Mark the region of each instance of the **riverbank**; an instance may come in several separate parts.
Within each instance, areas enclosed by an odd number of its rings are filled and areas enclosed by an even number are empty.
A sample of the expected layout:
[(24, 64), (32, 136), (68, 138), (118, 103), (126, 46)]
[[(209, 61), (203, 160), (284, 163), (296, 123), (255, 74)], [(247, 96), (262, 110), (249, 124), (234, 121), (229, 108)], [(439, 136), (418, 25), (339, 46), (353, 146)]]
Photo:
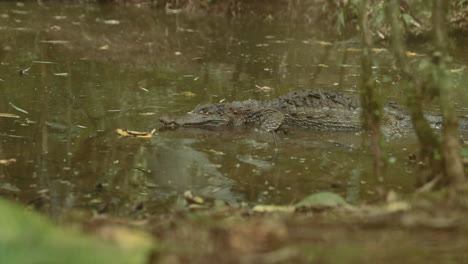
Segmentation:
[[(294, 22), (307, 23), (314, 26), (329, 27), (329, 29), (335, 29), (337, 34), (351, 35), (356, 32), (359, 6), (359, 2), (338, 0), (331, 1), (323, 0), (308, 0), (304, 1), (292, 0), (262, 0), (258, 1), (236, 0), (220, 0), (214, 1), (206, 0), (99, 0), (84, 2), (97, 2), (103, 4), (128, 4), (159, 9), (165, 9), (167, 13), (177, 14), (182, 13), (194, 16), (214, 15), (219, 16), (227, 16), (237, 20), (248, 17), (256, 17), (263, 20), (283, 20)], [(431, 5), (421, 0), (416, 1), (402, 1), (401, 5), (402, 19), (404, 23), (408, 38), (429, 38), (432, 26), (431, 13)], [(449, 30), (453, 36), (468, 32), (468, 1), (453, 1), (450, 7), (448, 20)], [(370, 11), (370, 24), (375, 40), (388, 39), (389, 31), (385, 18), (384, 1), (373, 1)]]

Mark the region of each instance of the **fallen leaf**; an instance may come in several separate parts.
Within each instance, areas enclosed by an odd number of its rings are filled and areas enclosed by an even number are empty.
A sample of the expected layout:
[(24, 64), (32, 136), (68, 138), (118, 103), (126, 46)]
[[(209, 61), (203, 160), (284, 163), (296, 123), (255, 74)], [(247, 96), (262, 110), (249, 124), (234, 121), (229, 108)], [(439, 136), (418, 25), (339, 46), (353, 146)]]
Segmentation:
[(15, 118), (20, 118), (20, 116), (14, 114), (6, 113), (0, 113), (0, 117)]
[(49, 29), (53, 31), (57, 31), (61, 30), (61, 27), (57, 25), (54, 25), (49, 28)]
[(139, 113), (139, 115), (145, 116), (149, 116), (157, 114), (153, 112), (145, 112), (143, 113)]
[(15, 186), (9, 183), (4, 183), (0, 185), (0, 188), (10, 191), (15, 192), (20, 192), (21, 190)]
[(463, 72), (463, 71), (465, 68), (466, 67), (462, 67), (458, 69), (451, 69), (450, 72), (454, 73), (458, 73)]
[(23, 109), (18, 107), (18, 106), (15, 105), (10, 102), (10, 104), (9, 102), (10, 106), (14, 108), (15, 110), (25, 114), (29, 114), (29, 112)]
[(184, 197), (189, 204), (196, 204), (201, 205), (205, 203), (205, 200), (200, 196), (195, 195), (192, 193), (193, 192), (189, 190), (184, 192)]
[(12, 163), (16, 162), (16, 159), (12, 158), (10, 159), (4, 159), (0, 160), (0, 165), (8, 165)]
[(383, 48), (372, 48), (372, 51), (376, 53), (379, 53), (387, 51), (387, 49)]
[(330, 42), (324, 41), (316, 41), (314, 42), (322, 46), (329, 46), (334, 45)]
[(118, 20), (114, 20), (110, 19), (112, 20), (104, 20), (104, 24), (111, 25), (119, 25), (120, 23), (120, 21)]
[(196, 96), (196, 94), (192, 92), (188, 91), (183, 91), (185, 92), (181, 92), (180, 95), (183, 95), (188, 97), (192, 97)]
[(65, 73), (54, 73), (55, 77), (56, 76), (66, 77), (69, 76), (69, 73), (63, 72)]
[(292, 213), (295, 211), (295, 207), (293, 206), (287, 206), (269, 205), (255, 205), (252, 210), (255, 212), (261, 213), (265, 213), (278, 212)]
[(32, 63), (39, 64), (57, 64), (57, 62), (47, 61), (32, 61)]
[(43, 43), (58, 44), (68, 44), (69, 42), (70, 41), (62, 40), (43, 40), (38, 42)]
[(132, 137), (143, 138), (150, 138), (152, 137), (152, 133), (144, 132), (133, 131), (121, 129), (117, 129), (116, 132), (121, 135), (124, 136)]
[(28, 71), (32, 68), (30, 67), (23, 69), (19, 71), (20, 76), (21, 75), (24, 75), (28, 73)]
[(255, 85), (255, 87), (262, 91), (266, 91), (265, 92), (273, 90), (273, 88), (267, 86), (263, 86)]
[(407, 51), (405, 52), (407, 56), (419, 56), (419, 54), (409, 51)]
[(394, 201), (387, 204), (386, 207), (387, 212), (392, 213), (394, 212), (405, 211), (409, 210), (411, 208), (410, 204), (404, 201)]
[(182, 9), (173, 9), (168, 7), (167, 6), (165, 10), (167, 14), (178, 14), (182, 12)]

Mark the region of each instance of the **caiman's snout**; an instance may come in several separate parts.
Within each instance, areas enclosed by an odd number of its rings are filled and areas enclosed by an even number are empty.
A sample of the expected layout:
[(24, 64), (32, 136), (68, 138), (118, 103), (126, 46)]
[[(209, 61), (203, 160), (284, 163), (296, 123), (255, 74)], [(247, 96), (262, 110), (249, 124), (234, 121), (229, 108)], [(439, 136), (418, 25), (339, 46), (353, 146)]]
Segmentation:
[(160, 122), (165, 126), (217, 126), (229, 124), (229, 119), (227, 118), (217, 116), (197, 114), (190, 113), (184, 116), (173, 118), (166, 115), (160, 118)]
[(178, 126), (177, 121), (176, 123), (175, 119), (168, 117), (170, 116), (165, 115), (163, 116), (159, 118), (161, 119), (159, 119), (162, 124), (166, 126)]

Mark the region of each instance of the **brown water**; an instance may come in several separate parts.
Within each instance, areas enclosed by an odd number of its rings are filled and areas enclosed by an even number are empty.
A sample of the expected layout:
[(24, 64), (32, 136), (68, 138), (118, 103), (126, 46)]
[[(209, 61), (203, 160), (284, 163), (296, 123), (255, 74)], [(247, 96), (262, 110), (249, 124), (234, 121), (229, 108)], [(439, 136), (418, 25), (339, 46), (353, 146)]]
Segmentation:
[[(282, 21), (236, 20), (220, 17), (194, 17), (167, 14), (146, 8), (97, 6), (93, 5), (18, 4), (7, 1), (0, 4), (0, 113), (15, 114), (18, 118), (0, 117), (0, 159), (17, 159), (13, 164), (0, 167), (0, 195), (33, 205), (54, 216), (60, 215), (63, 210), (75, 209), (124, 215), (154, 213), (172, 208), (185, 190), (225, 200), (234, 205), (262, 203), (290, 204), (318, 191), (332, 191), (341, 194), (353, 203), (375, 199), (382, 187), (404, 193), (412, 190), (415, 176), (407, 157), (415, 147), (416, 139), (411, 135), (390, 140), (388, 144), (390, 164), (386, 178), (382, 182), (371, 174), (372, 156), (366, 147), (362, 147), (359, 132), (329, 132), (292, 128), (280, 136), (280, 149), (275, 151), (272, 136), (247, 127), (200, 129), (159, 129), (158, 117), (166, 113), (179, 114), (187, 112), (199, 103), (270, 98), (301, 88), (342, 90), (356, 94), (359, 78), (359, 55), (352, 42), (335, 40), (319, 28)], [(388, 100), (402, 101), (403, 92), (398, 87), (398, 78), (391, 66), (391, 57), (387, 51), (375, 52), (376, 65), (375, 74)], [(464, 94), (466, 69), (453, 74), (454, 85), (460, 89), (458, 103), (462, 115), (467, 113), (467, 98)], [(140, 131), (158, 130), (152, 139), (122, 138), (114, 131), (118, 128)], [(467, 63), (466, 51), (460, 49), (452, 68), (457, 70)], [(427, 49), (423, 46), (415, 48), (422, 54)], [(256, 86), (273, 88), (268, 93)], [(423, 56), (414, 56), (411, 60), (418, 61)]]

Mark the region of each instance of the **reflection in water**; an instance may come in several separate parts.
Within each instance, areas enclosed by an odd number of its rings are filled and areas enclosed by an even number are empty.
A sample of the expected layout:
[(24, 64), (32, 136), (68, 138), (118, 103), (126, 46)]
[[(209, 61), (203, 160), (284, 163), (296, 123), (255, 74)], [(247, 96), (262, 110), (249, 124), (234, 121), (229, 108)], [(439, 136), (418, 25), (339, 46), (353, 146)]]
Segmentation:
[(349, 177), (346, 198), (347, 201), (353, 204), (357, 204), (361, 201), (359, 196), (360, 192), (361, 178), (361, 171), (358, 169), (353, 169), (350, 171), (350, 175)]
[[(167, 141), (163, 139), (157, 139), (157, 150), (148, 155), (148, 167), (151, 171), (150, 178), (156, 185), (159, 192), (171, 193), (175, 191), (180, 194), (187, 190), (191, 190), (199, 195), (227, 201), (230, 205), (236, 205), (238, 200), (242, 200), (241, 195), (233, 193), (231, 189), (236, 182), (224, 176), (218, 170), (215, 165), (209, 159), (207, 154), (194, 149), (190, 145), (197, 141), (193, 139), (184, 139)], [(164, 140), (165, 144), (161, 144)]]
[[(289, 204), (317, 191), (327, 190), (349, 195), (350, 200), (373, 198), (372, 189), (379, 184), (369, 172), (371, 160), (367, 146), (361, 147), (360, 136), (353, 133), (314, 131), (303, 129), (288, 129), (286, 134), (278, 134), (281, 148), (275, 152), (270, 134), (264, 134), (252, 128), (195, 129), (161, 130), (151, 140), (121, 138), (114, 131), (118, 128), (149, 132), (158, 127), (158, 118), (164, 114), (179, 114), (192, 110), (198, 103), (271, 98), (302, 88), (337, 89), (355, 93), (359, 77), (359, 53), (345, 44), (329, 38), (327, 33), (306, 25), (250, 20), (234, 21), (218, 17), (192, 17), (168, 15), (149, 9), (128, 7), (121, 9), (89, 4), (76, 6), (45, 2), (41, 7), (31, 1), (18, 6), (15, 2), (3, 1), (0, 6), (0, 113), (16, 114), (19, 118), (0, 117), (0, 159), (15, 158), (17, 162), (0, 167), (0, 195), (35, 205), (58, 217), (63, 209), (84, 208), (99, 213), (131, 214), (135, 205), (142, 201), (153, 209), (166, 210), (182, 192), (189, 189), (196, 193), (229, 201), (232, 205), (240, 202)], [(413, 183), (411, 168), (406, 159), (416, 141), (410, 136), (389, 142), (390, 157), (397, 162), (390, 164), (386, 186), (403, 191), (409, 189)], [(397, 100), (402, 93), (398, 86), (398, 77), (393, 71), (389, 54), (385, 50), (375, 54), (377, 79), (390, 100)], [(454, 84), (466, 84), (466, 74), (454, 75)], [(466, 105), (466, 95), (460, 94), (458, 104)], [(270, 93), (259, 90), (255, 85), (271, 87)], [(12, 104), (28, 112), (18, 111)], [(359, 171), (359, 177), (353, 174), (353, 170)]]

